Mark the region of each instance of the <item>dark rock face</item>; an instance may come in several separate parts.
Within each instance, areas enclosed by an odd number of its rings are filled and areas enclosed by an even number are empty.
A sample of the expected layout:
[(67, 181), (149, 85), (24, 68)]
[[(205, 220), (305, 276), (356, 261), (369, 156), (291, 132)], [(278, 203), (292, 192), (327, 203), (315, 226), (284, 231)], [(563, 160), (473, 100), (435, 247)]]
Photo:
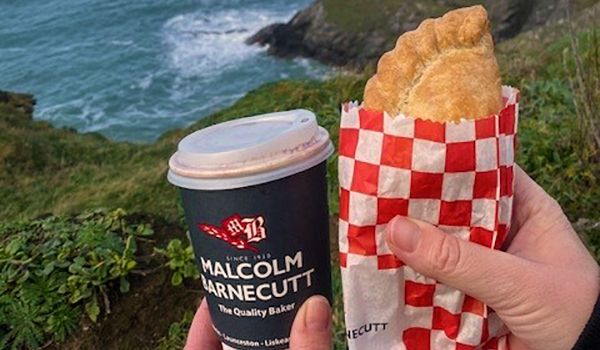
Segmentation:
[(512, 37), (519, 33), (527, 21), (530, 16), (534, 6), (534, 1), (526, 1), (510, 0), (508, 1), (487, 1), (487, 8), (490, 14), (490, 18), (493, 24), (493, 34), (496, 40), (500, 40)]
[[(307, 8), (298, 12), (288, 23), (277, 23), (266, 27), (247, 39), (247, 43), (268, 46), (268, 53), (280, 57), (291, 57), (300, 56), (312, 58), (328, 64), (361, 68), (376, 61), (382, 53), (393, 48), (396, 38), (403, 32), (415, 29), (422, 20), (428, 17), (440, 15), (429, 10), (426, 5), (419, 6), (418, 2), (404, 2), (397, 7), (396, 12), (385, 16), (385, 22), (367, 29), (354, 31), (345, 29), (329, 20), (323, 0), (318, 0)], [(520, 32), (543, 24), (547, 21), (563, 18), (566, 14), (567, 0), (485, 0), (484, 4), (488, 10), (492, 22), (494, 38), (498, 41), (513, 37)], [(437, 6), (441, 4), (447, 8), (459, 7), (463, 5), (469, 5), (469, 0), (457, 5), (457, 1), (438, 1)]]
[(569, 1), (567, 0), (503, 0), (499, 1), (493, 0), (486, 0), (485, 5), (489, 12), (493, 27), (493, 33), (496, 40), (501, 40), (511, 38), (523, 31), (527, 31), (550, 22), (560, 20), (566, 18)]
[(371, 35), (372, 45), (361, 47), (360, 43), (364, 37), (372, 33), (351, 33), (339, 30), (336, 25), (328, 21), (322, 3), (316, 2), (307, 8), (299, 12), (286, 24), (278, 23), (265, 27), (248, 39), (246, 43), (253, 44), (268, 45), (270, 54), (282, 57), (304, 56), (318, 59), (322, 61), (336, 65), (345, 65), (353, 61), (362, 62), (362, 58), (371, 56), (374, 52), (357, 52), (361, 48), (370, 51), (377, 51), (383, 44), (382, 39), (375, 35)]

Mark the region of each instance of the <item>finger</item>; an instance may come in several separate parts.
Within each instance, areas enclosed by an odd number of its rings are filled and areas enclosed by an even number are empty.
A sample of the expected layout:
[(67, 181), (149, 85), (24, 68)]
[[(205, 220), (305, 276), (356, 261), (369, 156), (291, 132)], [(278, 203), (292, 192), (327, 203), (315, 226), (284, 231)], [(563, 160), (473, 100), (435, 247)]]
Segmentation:
[(213, 328), (212, 320), (211, 320), (207, 303), (205, 298), (204, 298), (193, 319), (188, 335), (185, 347), (185, 350), (218, 350), (222, 349), (220, 341)]
[(290, 350), (329, 350), (331, 345), (331, 308), (327, 298), (317, 295), (309, 298), (302, 306), (296, 315), (291, 331), (290, 344)]
[(530, 262), (500, 251), (494, 250), (466, 241), (462, 240), (431, 225), (420, 221), (397, 216), (388, 225), (386, 232), (387, 243), (393, 253), (409, 266), (421, 274), (435, 279), (464, 292), (500, 311), (512, 306), (506, 303), (516, 300), (512, 296), (522, 285), (524, 279), (532, 277), (532, 267)]

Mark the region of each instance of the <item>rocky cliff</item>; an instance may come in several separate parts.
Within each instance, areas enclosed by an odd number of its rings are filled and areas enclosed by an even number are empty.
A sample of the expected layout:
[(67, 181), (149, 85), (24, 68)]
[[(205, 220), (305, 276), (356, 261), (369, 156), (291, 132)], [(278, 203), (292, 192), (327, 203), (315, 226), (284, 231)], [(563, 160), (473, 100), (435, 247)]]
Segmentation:
[[(247, 40), (248, 44), (268, 45), (268, 53), (282, 57), (292, 57), (299, 56), (313, 58), (328, 64), (361, 68), (373, 62), (384, 52), (392, 48), (397, 37), (403, 32), (414, 29), (424, 18), (439, 16), (451, 9), (481, 3), (481, 1), (463, 0), (421, 0), (417, 1), (385, 0), (372, 1), (362, 0), (318, 0), (307, 8), (298, 12), (288, 23), (276, 23), (262, 29)], [(566, 16), (568, 0), (484, 0), (484, 4), (488, 10), (492, 22), (494, 37), (498, 42), (512, 37), (522, 31), (528, 30), (550, 21), (560, 20)], [(590, 5), (594, 1), (574, 1), (577, 9)]]

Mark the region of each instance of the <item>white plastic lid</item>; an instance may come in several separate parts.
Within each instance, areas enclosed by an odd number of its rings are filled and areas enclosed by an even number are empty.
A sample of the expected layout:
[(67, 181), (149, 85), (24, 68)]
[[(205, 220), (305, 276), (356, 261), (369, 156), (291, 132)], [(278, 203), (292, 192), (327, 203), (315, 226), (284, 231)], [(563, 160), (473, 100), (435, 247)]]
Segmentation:
[(229, 121), (199, 130), (187, 136), (180, 141), (177, 152), (170, 158), (169, 165), (168, 180), (174, 185), (188, 189), (219, 190), (243, 187), (264, 183), (289, 176), (308, 169), (327, 159), (333, 152), (333, 146), (325, 129), (318, 126), (315, 115), (308, 110), (299, 109), (289, 111), (272, 113)]

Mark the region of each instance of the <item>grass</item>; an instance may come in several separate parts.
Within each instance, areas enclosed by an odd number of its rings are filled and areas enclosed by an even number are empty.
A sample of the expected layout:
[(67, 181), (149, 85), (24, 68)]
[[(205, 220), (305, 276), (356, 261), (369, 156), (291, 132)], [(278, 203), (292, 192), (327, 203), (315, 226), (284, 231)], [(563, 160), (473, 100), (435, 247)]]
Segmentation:
[[(4, 199), (0, 204), (0, 220), (35, 217), (47, 213), (66, 214), (97, 207), (115, 208), (120, 207), (130, 211), (156, 213), (172, 219), (180, 216), (178, 197), (175, 188), (166, 182), (167, 159), (176, 149), (176, 143), (184, 135), (194, 130), (222, 121), (259, 113), (297, 108), (312, 109), (318, 116), (319, 122), (329, 130), (333, 137), (337, 138), (338, 111), (341, 101), (360, 98), (364, 79), (348, 76), (323, 82), (309, 81), (285, 81), (269, 84), (253, 91), (230, 107), (196, 123), (187, 129), (169, 132), (153, 145), (138, 145), (109, 141), (98, 135), (90, 134), (80, 135), (71, 130), (53, 128), (47, 123), (29, 120), (25, 113), (13, 107), (0, 104), (0, 197)], [(335, 200), (337, 196), (335, 188), (335, 161), (331, 160), (329, 166), (330, 170), (331, 198)]]
[[(124, 143), (115, 143), (95, 134), (80, 135), (69, 129), (55, 129), (45, 122), (33, 121), (23, 112), (9, 105), (0, 105), (0, 185), (0, 197), (4, 199), (0, 205), (0, 219), (31, 218), (47, 213), (61, 214), (79, 212), (85, 209), (101, 207), (125, 207), (143, 209), (145, 203), (153, 203), (152, 198), (175, 198), (175, 191), (160, 181), (164, 165), (159, 158), (167, 159), (170, 149), (166, 149), (161, 153), (161, 146), (140, 146)], [(172, 216), (177, 206), (175, 200), (165, 214)]]
[(480, 2), (469, 0), (463, 0), (455, 1), (451, 4), (441, 2), (432, 0), (415, 2), (399, 0), (380, 0), (375, 2), (367, 0), (324, 0), (323, 3), (328, 22), (335, 24), (344, 31), (357, 32), (379, 31), (384, 32), (389, 32), (389, 36), (397, 36), (398, 32), (394, 32), (393, 14), (398, 13), (415, 14), (411, 19), (414, 23), (416, 16), (418, 21), (427, 16), (432, 17), (438, 17), (453, 8), (473, 5)]
[(182, 349), (184, 348), (187, 335), (190, 326), (194, 315), (191, 311), (184, 314), (182, 320), (172, 323), (169, 328), (167, 335), (160, 339), (156, 350), (161, 350)]
[(600, 160), (600, 113), (598, 109), (600, 105), (600, 42), (596, 26), (588, 32), (578, 35), (574, 32), (573, 25), (569, 25), (570, 32), (569, 34), (570, 48), (564, 51), (564, 63), (566, 71), (570, 73), (567, 78), (574, 98), (574, 104), (577, 117), (577, 124), (580, 137), (580, 147), (583, 152), (588, 151), (584, 156), (594, 160)]
[[(320, 124), (328, 129), (337, 144), (340, 102), (360, 99), (366, 78), (360, 75), (341, 75), (325, 81), (283, 81), (267, 84), (251, 92), (229, 107), (204, 119), (185, 129), (168, 132), (154, 144), (140, 145), (111, 141), (95, 134), (78, 134), (71, 130), (54, 128), (47, 123), (31, 120), (20, 97), (4, 103), (0, 95), (0, 218), (0, 222), (32, 219), (45, 214), (69, 214), (97, 208), (123, 208), (127, 211), (153, 213), (172, 221), (181, 220), (181, 210), (176, 190), (166, 182), (167, 159), (175, 151), (177, 141), (187, 133), (218, 122), (255, 114), (297, 108), (308, 108), (317, 114)], [(577, 120), (578, 110), (575, 103), (580, 97), (569, 83), (569, 77), (574, 75), (568, 54), (566, 66), (562, 52), (572, 46), (568, 37), (560, 39), (561, 27), (551, 27), (552, 45), (542, 39), (540, 43), (528, 34), (499, 45), (498, 54), (503, 70), (504, 81), (520, 88), (522, 92), (517, 162), (560, 203), (573, 223), (585, 223), (575, 226), (600, 261), (600, 211), (600, 164), (584, 150), (590, 143), (582, 143)], [(339, 270), (334, 268), (335, 312), (334, 316), (336, 348), (345, 348)], [(336, 162), (335, 156), (327, 163), (332, 215), (337, 214), (337, 185)], [(165, 337), (164, 344), (180, 342), (186, 326), (184, 320), (172, 329), (172, 339)], [(584, 32), (580, 34), (582, 43), (593, 37)], [(576, 50), (585, 55), (585, 48), (594, 46), (586, 44)], [(592, 99), (598, 105), (597, 89)], [(331, 0), (324, 3), (333, 6), (336, 2)]]

